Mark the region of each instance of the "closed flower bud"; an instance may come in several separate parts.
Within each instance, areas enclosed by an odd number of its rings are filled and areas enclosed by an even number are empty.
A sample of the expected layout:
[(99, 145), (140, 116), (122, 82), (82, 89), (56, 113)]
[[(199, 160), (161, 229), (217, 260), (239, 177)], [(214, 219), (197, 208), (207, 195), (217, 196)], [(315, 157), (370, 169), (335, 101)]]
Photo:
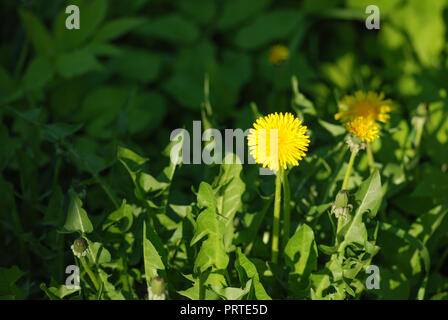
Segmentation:
[(349, 134), (346, 139), (346, 142), (351, 152), (353, 152), (357, 153), (361, 150), (365, 149), (366, 147), (366, 143), (362, 141), (359, 137), (355, 136), (356, 135)]
[(87, 240), (81, 237), (77, 239), (76, 239), (71, 247), (72, 251), (73, 251), (74, 255), (80, 258), (85, 256), (87, 253), (88, 249), (88, 245)]
[(336, 198), (331, 210), (331, 213), (335, 214), (336, 218), (340, 218), (347, 219), (348, 215), (351, 211), (353, 207), (352, 205), (347, 202), (349, 202), (348, 193), (346, 190), (341, 190), (336, 196)]
[(148, 289), (148, 300), (165, 300), (166, 296), (166, 287), (164, 279), (160, 276), (156, 276), (158, 277), (153, 278), (151, 282), (151, 286)]
[(337, 194), (335, 204), (338, 207), (346, 207), (348, 204), (348, 195), (347, 190), (342, 190)]

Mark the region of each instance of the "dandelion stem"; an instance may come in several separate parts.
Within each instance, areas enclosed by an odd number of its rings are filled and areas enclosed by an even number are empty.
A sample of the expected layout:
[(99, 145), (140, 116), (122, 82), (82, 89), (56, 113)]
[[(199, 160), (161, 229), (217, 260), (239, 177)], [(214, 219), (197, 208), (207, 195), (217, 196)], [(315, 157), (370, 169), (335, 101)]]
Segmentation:
[(98, 282), (95, 276), (90, 268), (87, 263), (85, 257), (81, 257), (80, 260), (83, 266), (83, 267), (89, 276), (89, 277), (94, 285), (97, 291), (100, 289), (99, 283)]
[(283, 230), (282, 247), (283, 249), (286, 245), (289, 239), (290, 235), (291, 210), (290, 203), (290, 188), (288, 179), (287, 174), (285, 170), (282, 170), (283, 174), (282, 179), (283, 177), (283, 193), (284, 197), (283, 202), (284, 211), (283, 226)]
[(367, 142), (366, 145), (366, 149), (368, 157), (369, 165), (370, 169), (370, 173), (373, 173), (375, 169), (374, 166), (374, 159), (373, 154), (371, 148), (370, 142)]
[(281, 187), (282, 185), (281, 180), (283, 172), (283, 168), (279, 168), (276, 175), (275, 188), (275, 192), (274, 215), (273, 225), (272, 248), (272, 253), (271, 260), (274, 264), (278, 262), (279, 245), (279, 232), (280, 218), (281, 196)]
[(347, 169), (343, 182), (341, 190), (347, 190), (348, 183), (350, 175), (350, 173), (352, 169), (357, 152), (356, 151), (352, 151), (351, 154)]

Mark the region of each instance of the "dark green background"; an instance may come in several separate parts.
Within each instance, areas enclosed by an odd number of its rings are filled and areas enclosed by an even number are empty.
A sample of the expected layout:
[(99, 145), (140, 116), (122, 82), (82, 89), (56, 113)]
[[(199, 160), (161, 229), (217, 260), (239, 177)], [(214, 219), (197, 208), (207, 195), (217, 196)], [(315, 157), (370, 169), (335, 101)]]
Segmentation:
[[(383, 183), (388, 182), (388, 197), (383, 203), (382, 218), (408, 231), (416, 218), (435, 206), (448, 201), (448, 148), (447, 89), (448, 79), (447, 38), (448, 2), (439, 0), (336, 1), (332, 0), (279, 1), (261, 0), (140, 0), (124, 1), (112, 0), (72, 1), (40, 0), (28, 1), (2, 0), (0, 6), (0, 266), (7, 268), (17, 264), (26, 274), (20, 284), (23, 298), (42, 298), (43, 294), (38, 287), (41, 282), (63, 278), (63, 261), (70, 261), (69, 243), (74, 239), (66, 239), (62, 257), (55, 245), (56, 229), (62, 226), (64, 219), (63, 210), (50, 215), (49, 200), (55, 189), (60, 187), (64, 195), (71, 187), (83, 195), (85, 208), (97, 223), (114, 208), (97, 181), (104, 181), (118, 198), (133, 197), (132, 185), (116, 158), (117, 145), (125, 146), (150, 159), (150, 171), (156, 173), (167, 164), (167, 158), (160, 154), (169, 141), (170, 131), (182, 127), (191, 129), (192, 120), (201, 120), (201, 105), (204, 100), (204, 78), (207, 73), (210, 80), (210, 101), (213, 109), (212, 124), (218, 128), (249, 128), (256, 117), (250, 103), (255, 102), (261, 115), (276, 111), (289, 111), (301, 115), (310, 129), (311, 141), (309, 156), (299, 168), (295, 168), (291, 184), (298, 185), (304, 175), (342, 138), (341, 129), (333, 119), (339, 98), (356, 90), (372, 90), (385, 93), (393, 102), (394, 109), (390, 124), (373, 146), (376, 161), (382, 165)], [(199, 165), (186, 165), (179, 170), (172, 188), (173, 202), (186, 204), (196, 199), (191, 189), (213, 176), (216, 170)], [(448, 222), (443, 221), (429, 244), (435, 270), (430, 280), (438, 285), (427, 290), (433, 295), (447, 290), (448, 269), (442, 265), (447, 241)], [(379, 260), (397, 279), (414, 277), (409, 261), (397, 254), (402, 243), (392, 236), (383, 235)], [(322, 199), (320, 185), (330, 175), (320, 161), (316, 176), (304, 180), (305, 200), (297, 200), (297, 214), (305, 214)], [(81, 30), (65, 30), (65, 6), (78, 3), (81, 11)], [(284, 43), (291, 51), (289, 59), (279, 66), (272, 66), (267, 59), (270, 46)], [(366, 30), (364, 7), (374, 3), (380, 7), (381, 30)], [(379, 297), (408, 298), (413, 291), (412, 282), (396, 280), (401, 291), (382, 292)], [(247, 209), (259, 210), (255, 189), (249, 186), (245, 198)], [(354, 181), (367, 177), (367, 159), (362, 155)], [(300, 92), (306, 96), (294, 101), (291, 80), (293, 74), (298, 78)], [(258, 180), (256, 166), (245, 166), (246, 181)], [(272, 176), (259, 180), (266, 192), (272, 189)], [(263, 258), (267, 253), (261, 249), (256, 255)]]

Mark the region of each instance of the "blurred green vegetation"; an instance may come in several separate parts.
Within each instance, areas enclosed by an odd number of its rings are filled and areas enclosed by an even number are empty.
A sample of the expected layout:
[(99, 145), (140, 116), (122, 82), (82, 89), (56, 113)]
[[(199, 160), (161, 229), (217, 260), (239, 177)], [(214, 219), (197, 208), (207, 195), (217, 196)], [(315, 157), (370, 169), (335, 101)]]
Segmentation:
[[(204, 79), (207, 74), (210, 82), (211, 123), (218, 128), (249, 128), (255, 118), (251, 103), (255, 103), (261, 114), (290, 110), (302, 116), (312, 135), (309, 156), (290, 175), (293, 202), (293, 228), (307, 217), (315, 227), (316, 240), (323, 243), (330, 241), (330, 222), (311, 216), (335, 196), (335, 185), (323, 192), (326, 181), (331, 178), (340, 184), (346, 159), (335, 146), (344, 133), (333, 118), (340, 97), (358, 90), (381, 91), (392, 100), (394, 109), (390, 124), (373, 144), (375, 159), (382, 169), (383, 201), (378, 218), (403, 230), (425, 243), (432, 258), (426, 297), (448, 298), (448, 219), (444, 219), (446, 210), (433, 210), (448, 202), (448, 71), (448, 0), (306, 0), (302, 1), (240, 0), (138, 0), (32, 1), (1, 0), (0, 16), (0, 206), (1, 274), (11, 280), (0, 288), (0, 297), (43, 298), (40, 283), (50, 284), (50, 277), (62, 284), (65, 267), (73, 258), (68, 245), (75, 239), (57, 232), (63, 225), (68, 204), (68, 191), (72, 188), (79, 193), (94, 225), (101, 225), (108, 214), (121, 205), (121, 199), (134, 198), (133, 184), (117, 157), (117, 146), (124, 146), (150, 159), (150, 172), (161, 172), (169, 160), (161, 154), (168, 143), (171, 131), (177, 128), (191, 129), (192, 121), (201, 119), (201, 106), (204, 101)], [(378, 242), (381, 249), (374, 261), (382, 270), (386, 284), (375, 297), (406, 299), (416, 296), (423, 268), (414, 247), (390, 232), (379, 230)], [(175, 204), (188, 204), (197, 199), (193, 192), (204, 179), (210, 181), (219, 169), (202, 165), (185, 165), (179, 169), (171, 187), (170, 200)], [(273, 192), (272, 177), (258, 177), (257, 166), (244, 166), (246, 187), (243, 197), (245, 213), (257, 212), (264, 206), (257, 196), (261, 189), (267, 195)], [(381, 14), (381, 30), (366, 30), (364, 9), (371, 4), (379, 6)], [(280, 65), (270, 65), (268, 58), (270, 47), (281, 43), (290, 49), (290, 57)], [(81, 30), (66, 30), (67, 4), (78, 4), (81, 14)], [(362, 155), (352, 182), (351, 189), (368, 176), (367, 157)], [(270, 250), (259, 240), (251, 254), (265, 260)], [(130, 268), (137, 273), (141, 257), (141, 247), (135, 253)], [(292, 75), (298, 78), (298, 91), (294, 93), (291, 84)], [(20, 279), (20, 288), (14, 284)]]

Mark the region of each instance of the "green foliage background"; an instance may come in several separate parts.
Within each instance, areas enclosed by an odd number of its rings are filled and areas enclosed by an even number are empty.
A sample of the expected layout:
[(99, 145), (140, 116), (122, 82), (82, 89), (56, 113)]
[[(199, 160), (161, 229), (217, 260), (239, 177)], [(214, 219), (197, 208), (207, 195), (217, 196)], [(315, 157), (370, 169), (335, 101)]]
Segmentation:
[[(448, 299), (448, 196), (448, 176), (447, 41), (448, 1), (444, 0), (337, 0), (272, 1), (268, 0), (156, 0), (28, 1), (2, 0), (0, 7), (1, 34), (0, 62), (0, 297), (6, 299), (98, 299), (144, 299), (151, 279), (158, 274), (166, 279), (169, 299), (417, 299)], [(262, 239), (271, 233), (274, 177), (258, 175), (258, 165), (176, 165), (169, 163), (170, 131), (184, 127), (190, 131), (194, 119), (218, 128), (249, 128), (258, 115), (289, 110), (304, 119), (311, 137), (310, 151), (299, 167), (288, 170), (292, 210), (292, 238), (284, 240), (279, 265), (269, 264), (270, 244)], [(367, 156), (361, 152), (349, 184), (355, 209), (338, 245), (334, 247), (334, 217), (327, 214), (345, 174), (348, 153), (343, 142), (345, 131), (333, 118), (340, 98), (357, 90), (382, 91), (395, 102), (391, 122), (372, 145), (379, 171), (369, 176)], [(88, 263), (102, 283), (99, 295), (83, 271), (81, 291), (65, 288), (65, 267), (78, 262), (69, 247), (81, 232), (89, 241)], [(268, 62), (269, 47), (279, 43), (290, 47), (290, 58), (278, 67)], [(373, 3), (381, 8), (381, 30), (366, 30), (364, 8)], [(77, 4), (81, 12), (81, 29), (76, 31), (65, 29), (66, 5)], [(365, 269), (370, 263), (380, 267), (381, 289), (365, 290)], [(205, 74), (209, 79), (209, 97), (204, 89)], [(296, 75), (299, 86), (290, 80)]]

